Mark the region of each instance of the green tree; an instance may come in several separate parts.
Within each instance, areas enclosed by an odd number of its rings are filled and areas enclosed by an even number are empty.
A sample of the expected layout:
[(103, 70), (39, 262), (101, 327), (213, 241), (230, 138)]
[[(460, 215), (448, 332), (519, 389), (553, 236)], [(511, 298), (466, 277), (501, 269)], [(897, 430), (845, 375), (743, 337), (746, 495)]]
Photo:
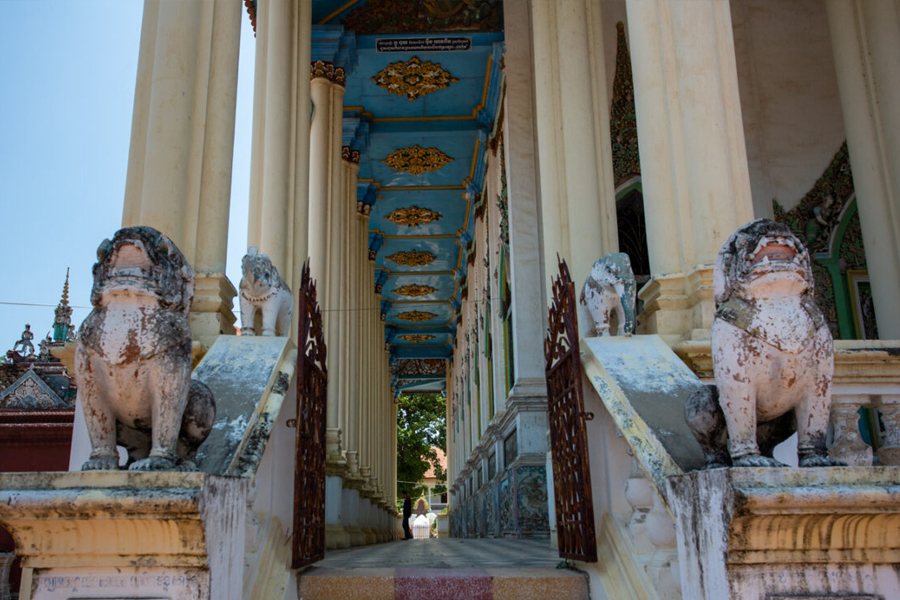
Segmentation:
[[(397, 474), (398, 484), (398, 495), (405, 491), (414, 499), (426, 489), (412, 482), (419, 482), (430, 467), (434, 467), (438, 481), (445, 482), (447, 477), (439, 463), (434, 446), (446, 452), (445, 400), (440, 393), (417, 393), (415, 394), (401, 394), (398, 400)], [(445, 486), (443, 490), (438, 489), (438, 494), (446, 491)]]

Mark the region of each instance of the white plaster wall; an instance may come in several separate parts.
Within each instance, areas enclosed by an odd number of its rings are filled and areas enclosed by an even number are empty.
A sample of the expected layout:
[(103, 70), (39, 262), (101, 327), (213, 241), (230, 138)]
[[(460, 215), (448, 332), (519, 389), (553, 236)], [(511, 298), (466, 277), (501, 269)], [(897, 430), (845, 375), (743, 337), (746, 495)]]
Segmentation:
[(788, 209), (793, 208), (812, 187), (844, 140), (845, 136), (825, 6), (821, 0), (731, 0), (732, 17), (742, 109), (755, 217), (772, 216), (772, 198)]
[(254, 511), (261, 515), (277, 516), (285, 528), (290, 529), (293, 521), (294, 447), (295, 429), (287, 427), (287, 421), (296, 418), (296, 373), (292, 377), (280, 411), (256, 474), (251, 489), (251, 497), (255, 497), (253, 504)]

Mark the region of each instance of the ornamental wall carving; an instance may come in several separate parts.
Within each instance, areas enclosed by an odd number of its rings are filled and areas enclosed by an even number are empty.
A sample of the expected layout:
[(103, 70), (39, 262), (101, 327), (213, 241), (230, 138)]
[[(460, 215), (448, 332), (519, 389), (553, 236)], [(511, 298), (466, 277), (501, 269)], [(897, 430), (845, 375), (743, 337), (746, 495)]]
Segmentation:
[(421, 322), (430, 320), (437, 317), (438, 315), (433, 313), (420, 311), (407, 311), (398, 314), (396, 318), (400, 320), (414, 322)]
[(399, 208), (393, 211), (388, 215), (383, 218), (396, 224), (411, 227), (415, 227), (419, 225), (426, 224), (442, 219), (441, 214), (427, 208), (423, 208), (414, 206), (403, 208)]
[(436, 259), (435, 255), (427, 251), (410, 250), (412, 251), (399, 251), (385, 258), (403, 266), (421, 266), (428, 265)]
[(423, 148), (417, 144), (412, 147), (397, 149), (381, 161), (398, 172), (406, 172), (416, 176), (422, 173), (435, 171), (454, 160), (441, 151), (435, 148)]
[(419, 297), (427, 295), (437, 291), (437, 288), (425, 285), (413, 284), (408, 284), (410, 285), (401, 286), (394, 289), (393, 292), (398, 295), (410, 297)]
[(411, 102), (419, 97), (446, 88), (452, 83), (459, 80), (441, 67), (440, 63), (423, 62), (415, 56), (408, 61), (391, 63), (372, 78), (374, 83), (389, 93), (401, 96), (405, 95)]

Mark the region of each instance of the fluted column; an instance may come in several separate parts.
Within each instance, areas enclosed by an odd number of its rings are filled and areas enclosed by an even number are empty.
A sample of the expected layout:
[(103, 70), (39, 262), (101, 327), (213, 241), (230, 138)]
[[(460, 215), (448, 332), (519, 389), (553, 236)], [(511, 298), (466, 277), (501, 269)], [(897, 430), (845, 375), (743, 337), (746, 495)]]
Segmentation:
[[(618, 250), (615, 205), (615, 195), (609, 129), (609, 113), (600, 18), (600, 2), (596, 0), (533, 0), (531, 4), (535, 87), (535, 101), (538, 147), (545, 265), (556, 265), (557, 254), (566, 259), (575, 281), (583, 281), (595, 260), (604, 254)], [(549, 290), (550, 283), (547, 277), (545, 287)]]
[(346, 324), (342, 311), (344, 294), (342, 288), (344, 282), (343, 277), (346, 266), (346, 219), (348, 211), (343, 192), (344, 185), (341, 154), (343, 102), (345, 90), (343, 69), (337, 68), (331, 90), (330, 164), (329, 173), (330, 178), (328, 240), (328, 262), (326, 282), (329, 292), (324, 308), (325, 316), (326, 344), (333, 350), (329, 354), (329, 378), (328, 403), (337, 405), (339, 427), (344, 423), (347, 411), (345, 374), (346, 364), (346, 348), (341, 344), (342, 334)]
[(856, 0), (827, 0), (827, 8), (838, 83), (849, 150), (852, 163), (853, 177), (880, 339), (900, 339), (900, 198), (900, 116), (897, 109), (900, 104), (900, 4), (895, 0), (868, 2)]
[(359, 169), (359, 152), (344, 146), (342, 153), (345, 172), (345, 202), (347, 209), (347, 265), (346, 282), (343, 295), (346, 299), (344, 317), (348, 325), (343, 348), (347, 357), (346, 382), (348, 410), (347, 417), (347, 457), (350, 477), (358, 477), (359, 422), (358, 417), (361, 398), (361, 363), (360, 326), (362, 314), (363, 291), (360, 287), (360, 274), (363, 267), (360, 246), (359, 230), (361, 226), (357, 206), (357, 176)]
[(307, 255), (307, 216), (309, 212), (309, 118), (310, 86), (306, 72), (310, 61), (311, 15), (311, 0), (303, 0), (289, 3), (267, 0), (257, 2), (257, 27), (253, 133), (251, 151), (250, 209), (248, 223), (248, 245), (257, 247), (270, 257), (291, 289), (299, 285), (300, 272)]
[(665, 0), (628, 0), (627, 9), (637, 117), (649, 256), (653, 279), (639, 293), (645, 304), (638, 331), (659, 334), (673, 344), (685, 339), (707, 338), (714, 311), (712, 267), (719, 249), (732, 232), (752, 219), (753, 214), (729, 3), (715, 0), (672, 2)]
[(232, 166), (241, 9), (238, 5), (209, 1), (188, 3), (151, 0), (145, 3), (122, 226), (149, 225), (170, 236), (196, 270), (196, 295), (190, 318), (194, 338), (209, 344), (221, 333), (233, 333), (232, 301), (236, 292), (224, 274)]

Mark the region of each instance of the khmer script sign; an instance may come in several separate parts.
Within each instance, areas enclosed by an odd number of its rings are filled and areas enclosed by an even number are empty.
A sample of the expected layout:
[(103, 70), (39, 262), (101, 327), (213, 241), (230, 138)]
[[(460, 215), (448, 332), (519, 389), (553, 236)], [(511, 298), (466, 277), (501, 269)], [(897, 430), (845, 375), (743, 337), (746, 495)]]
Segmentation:
[(471, 50), (471, 37), (447, 37), (433, 38), (429, 38), (380, 38), (376, 40), (376, 50), (379, 52), (419, 52), (424, 51), (433, 52), (456, 51), (467, 51)]

